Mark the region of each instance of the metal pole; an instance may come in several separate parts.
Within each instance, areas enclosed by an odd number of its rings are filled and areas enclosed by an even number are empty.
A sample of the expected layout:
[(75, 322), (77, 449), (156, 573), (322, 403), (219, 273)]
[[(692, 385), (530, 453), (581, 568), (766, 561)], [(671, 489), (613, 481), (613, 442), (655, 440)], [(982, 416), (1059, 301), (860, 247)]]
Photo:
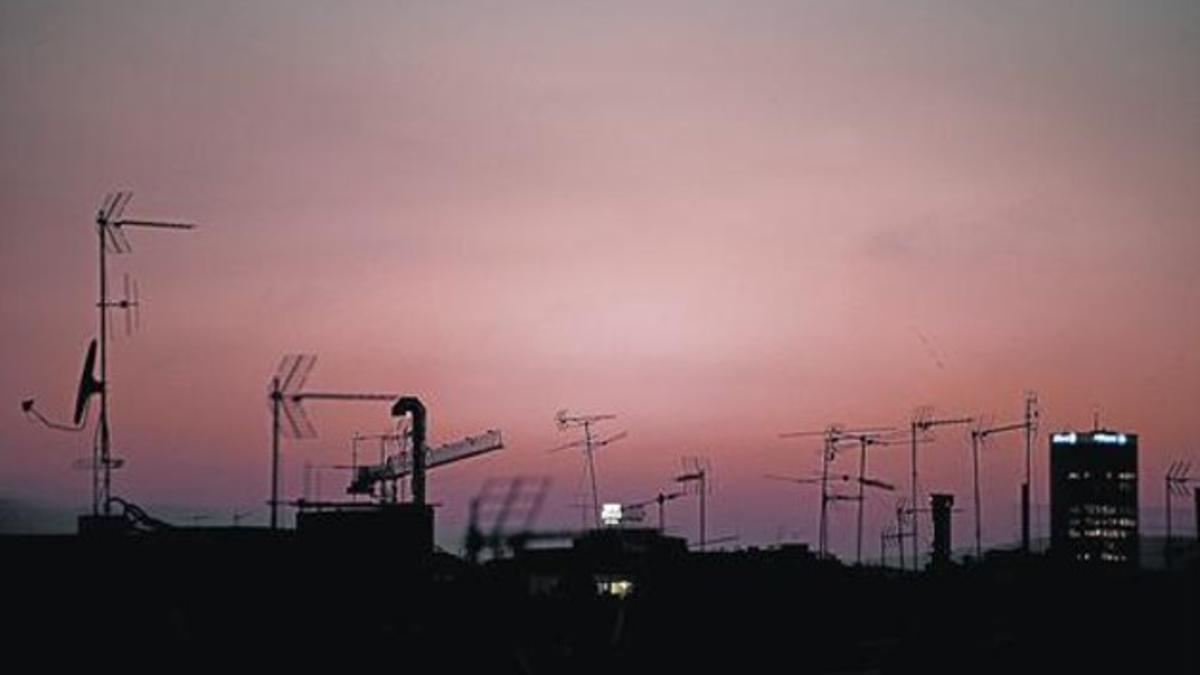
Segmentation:
[[(93, 465), (93, 485), (94, 489), (93, 514), (101, 509), (106, 517), (112, 513), (108, 500), (110, 482), (108, 472), (110, 433), (108, 419), (107, 335), (107, 292), (106, 269), (105, 224), (102, 220), (98, 224), (99, 246), (99, 281), (100, 299), (98, 304), (100, 328), (100, 380), (102, 384), (100, 391), (100, 419), (99, 462)], [(96, 489), (99, 475), (102, 470), (104, 474), (102, 487), (98, 492)]]
[[(917, 441), (916, 436), (918, 428), (918, 422), (914, 421), (910, 423), (911, 435), (911, 500), (912, 508), (916, 509), (918, 503), (917, 496)], [(918, 520), (914, 512), (912, 519), (912, 552), (914, 571), (919, 569), (918, 531), (919, 533)]]
[(700, 498), (700, 547), (703, 552), (706, 548), (706, 469), (700, 469), (700, 487), (701, 491)]
[(864, 481), (865, 475), (868, 440), (866, 436), (860, 436), (860, 460), (858, 488), (857, 538), (856, 547), (856, 563), (861, 565), (862, 561), (862, 540), (865, 497), (864, 493), (865, 487)]
[(665, 532), (665, 526), (664, 507), (666, 499), (664, 494), (660, 492), (657, 497), (658, 508), (659, 532), (661, 533)]
[(1169, 474), (1164, 479), (1164, 488), (1166, 519), (1166, 535), (1164, 557), (1166, 569), (1170, 571), (1172, 560), (1172, 521), (1171, 478)]
[(904, 549), (904, 539), (903, 506), (901, 498), (901, 504), (897, 506), (896, 512), (897, 534), (897, 545), (899, 564), (901, 570), (906, 569)]
[(1025, 465), (1025, 482), (1022, 488), (1021, 498), (1022, 514), (1022, 551), (1027, 553), (1031, 550), (1030, 541), (1030, 496), (1032, 476), (1031, 460), (1033, 427), (1032, 420), (1034, 399), (1028, 396), (1025, 401), (1026, 460)]
[(279, 450), (280, 440), (280, 412), (282, 401), (279, 378), (275, 377), (272, 381), (272, 443), (270, 521), (270, 528), (274, 530), (278, 529), (278, 503), (280, 456)]
[(975, 536), (975, 546), (977, 559), (982, 557), (981, 536), (981, 509), (979, 475), (979, 434), (973, 431), (971, 435), (972, 441), (973, 464), (974, 494)]
[(821, 557), (825, 556), (827, 552), (827, 507), (828, 497), (827, 492), (828, 478), (829, 456), (831, 451), (832, 439), (827, 435), (824, 443), (821, 484), (821, 495), (819, 531), (819, 541), (818, 546)]
[(1194, 514), (1196, 530), (1196, 537), (1199, 543), (1200, 541), (1200, 487), (1194, 489)]
[(593, 502), (593, 520), (596, 528), (600, 528), (600, 507), (598, 501), (598, 493), (593, 454), (592, 439), (590, 432), (590, 422), (584, 421), (585, 439), (585, 446), (588, 464), (588, 472), (590, 477)]

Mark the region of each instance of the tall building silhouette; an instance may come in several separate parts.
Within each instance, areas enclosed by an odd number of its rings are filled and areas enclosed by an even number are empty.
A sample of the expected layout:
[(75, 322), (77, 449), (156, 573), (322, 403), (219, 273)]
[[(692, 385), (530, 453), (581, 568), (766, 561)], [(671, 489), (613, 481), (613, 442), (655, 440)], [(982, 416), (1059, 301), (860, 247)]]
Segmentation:
[(1098, 429), (1088, 432), (1063, 432), (1052, 434), (1050, 441), (1050, 464), (1051, 548), (1055, 556), (1083, 563), (1137, 565), (1139, 552), (1138, 523), (1137, 434)]

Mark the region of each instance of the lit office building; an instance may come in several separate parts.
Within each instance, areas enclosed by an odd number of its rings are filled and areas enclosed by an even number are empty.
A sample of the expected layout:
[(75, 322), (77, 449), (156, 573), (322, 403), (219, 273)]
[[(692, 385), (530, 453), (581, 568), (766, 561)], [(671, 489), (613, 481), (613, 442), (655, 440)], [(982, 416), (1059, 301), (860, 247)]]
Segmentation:
[(1057, 556), (1084, 563), (1138, 564), (1138, 534), (1137, 435), (1103, 430), (1089, 432), (1066, 432), (1053, 434), (1050, 440), (1050, 462), (1051, 550)]

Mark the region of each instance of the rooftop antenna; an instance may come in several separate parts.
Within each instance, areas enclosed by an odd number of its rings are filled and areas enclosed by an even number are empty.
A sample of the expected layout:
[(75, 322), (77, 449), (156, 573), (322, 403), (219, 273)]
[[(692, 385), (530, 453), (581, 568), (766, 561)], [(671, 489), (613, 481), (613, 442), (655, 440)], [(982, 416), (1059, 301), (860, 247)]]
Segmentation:
[(96, 220), (99, 260), (99, 299), (97, 304), (100, 324), (99, 358), (100, 366), (99, 382), (104, 384), (99, 390), (100, 401), (99, 424), (99, 468), (102, 473), (102, 483), (98, 498), (105, 516), (111, 515), (111, 472), (113, 465), (111, 458), (111, 435), (108, 417), (108, 398), (110, 391), (107, 369), (108, 315), (110, 308), (124, 309), (128, 320), (130, 308), (135, 310), (138, 305), (136, 297), (131, 301), (127, 290), (125, 300), (111, 302), (108, 297), (107, 262), (108, 253), (123, 254), (132, 252), (132, 247), (124, 232), (124, 228), (131, 227), (165, 230), (191, 230), (195, 227), (192, 223), (124, 218), (124, 212), (133, 196), (131, 191), (119, 191), (107, 198), (97, 213)]
[(708, 478), (710, 471), (710, 463), (707, 458), (697, 457), (687, 457), (682, 460), (685, 472), (675, 478), (675, 482), (684, 484), (686, 490), (688, 484), (694, 483), (698, 485), (699, 503), (699, 528), (700, 534), (699, 547), (701, 551), (705, 550), (707, 545), (706, 538), (706, 495), (709, 489)]
[[(384, 393), (352, 393), (309, 391), (301, 390), (316, 361), (316, 356), (312, 354), (290, 354), (283, 357), (271, 381), (268, 397), (272, 412), (272, 449), (271, 472), (270, 526), (272, 530), (278, 529), (279, 488), (280, 476), (280, 436), (285, 433), (294, 439), (314, 438), (317, 434), (315, 428), (308, 419), (303, 407), (304, 400), (348, 401), (355, 402), (392, 401), (398, 398), (397, 394)], [(287, 425), (285, 430), (280, 419), (286, 419)]]
[[(818, 476), (798, 477), (769, 474), (762, 476), (767, 479), (788, 482), (801, 485), (818, 484), (824, 486), (821, 498), (823, 505), (833, 502), (848, 501), (855, 501), (861, 504), (865, 499), (864, 488), (868, 487), (890, 491), (895, 491), (895, 486), (884, 481), (862, 476), (853, 476), (849, 474), (834, 474), (824, 473)], [(829, 491), (827, 486), (831, 482), (856, 483), (859, 488), (858, 494), (854, 495), (843, 494)], [(822, 509), (823, 517), (827, 517), (827, 509)], [(822, 550), (821, 555), (827, 554), (827, 550)], [(824, 529), (828, 529), (828, 525), (824, 523)]]
[(1029, 458), (1030, 454), (1031, 434), (1036, 422), (1036, 407), (1031, 408), (1030, 401), (1036, 406), (1036, 395), (1026, 398), (1026, 415), (1023, 421), (996, 426), (971, 429), (973, 469), (973, 487), (975, 531), (975, 545), (976, 557), (982, 557), (982, 529), (980, 484), (979, 473), (979, 452), (981, 445), (985, 445), (988, 436), (1013, 431), (1022, 430), (1026, 432), (1027, 448), (1027, 477), (1022, 489), (1023, 523), (1027, 522), (1025, 509), (1028, 505)]
[[(896, 444), (901, 441), (882, 435), (890, 432), (894, 432), (894, 428), (887, 427), (878, 432), (860, 433), (846, 433), (843, 437), (848, 440), (857, 441), (860, 446), (860, 458), (858, 480), (856, 546), (856, 564), (862, 564), (862, 545), (865, 499), (865, 490), (871, 483), (866, 474), (868, 448), (874, 446), (886, 446)], [(894, 490), (893, 486), (888, 485), (887, 490)]]
[[(506, 550), (515, 551), (523, 548), (531, 541), (571, 539), (572, 532), (533, 532), (532, 527), (542, 508), (551, 482), (549, 477), (517, 477), (506, 480), (491, 478), (486, 481), (480, 493), (471, 500), (465, 546), (467, 560), (473, 563), (478, 562), (480, 554), (484, 548), (491, 548), (493, 558), (499, 558)], [(515, 528), (508, 527), (513, 521), (521, 521)]]
[[(1022, 551), (1027, 554), (1031, 551), (1030, 522), (1030, 513), (1032, 484), (1032, 450), (1040, 413), (1037, 394), (1031, 390), (1025, 393), (1024, 424), (1026, 445), (1025, 450), (1025, 478), (1021, 489), (1022, 541)], [(1100, 425), (1097, 411), (1095, 422), (1097, 429)]]
[[(918, 474), (917, 455), (918, 433), (924, 433), (939, 426), (970, 424), (975, 420), (969, 417), (945, 418), (936, 418), (933, 414), (933, 407), (923, 406), (916, 410), (910, 424), (911, 438), (911, 504), (915, 506), (920, 503), (918, 499)], [(914, 570), (919, 570), (919, 519), (915, 515), (912, 519), (912, 549)]]
[(904, 539), (912, 536), (912, 530), (911, 526), (905, 524), (906, 518), (910, 517), (909, 513), (909, 509), (906, 498), (902, 497), (896, 500), (895, 510), (896, 526), (895, 535), (897, 546), (899, 565), (900, 570), (906, 570)]
[(583, 428), (584, 438), (551, 449), (546, 452), (554, 452), (574, 447), (583, 447), (586, 461), (586, 469), (591, 485), (592, 508), (595, 527), (600, 528), (600, 508), (594, 459), (595, 450), (627, 437), (627, 432), (623, 431), (598, 441), (593, 438), (592, 426), (598, 422), (615, 419), (617, 415), (609, 414), (571, 414), (565, 408), (555, 414), (555, 422), (560, 432), (574, 428)]
[(657, 504), (658, 510), (658, 530), (661, 534), (665, 532), (665, 503), (687, 495), (685, 491), (667, 493), (660, 490), (656, 497), (627, 505), (632, 509), (639, 509), (652, 504)]
[[(36, 411), (32, 398), (22, 402), (22, 410), (50, 428), (77, 431), (84, 427), (83, 420), (87, 402), (93, 394), (100, 397), (98, 425), (93, 445), (93, 486), (92, 515), (112, 516), (111, 471), (122, 464), (111, 457), (111, 427), (108, 414), (109, 383), (107, 371), (110, 309), (118, 309), (126, 311), (127, 333), (133, 333), (134, 322), (140, 323), (138, 291), (136, 283), (130, 284), (129, 276), (125, 276), (125, 294), (122, 300), (110, 300), (108, 286), (108, 254), (120, 255), (132, 252), (132, 247), (125, 233), (125, 228), (132, 227), (165, 230), (191, 230), (196, 226), (189, 223), (125, 218), (124, 213), (132, 197), (132, 191), (119, 191), (107, 195), (96, 215), (95, 222), (98, 240), (99, 280), (98, 301), (99, 341), (93, 340), (89, 348), (77, 397), (73, 426), (53, 423)], [(95, 376), (93, 369), (98, 350), (99, 376)]]
[(140, 305), (138, 284), (136, 280), (131, 280), (130, 274), (123, 274), (123, 296), (121, 300), (112, 301), (108, 303), (108, 310), (118, 309), (124, 312), (125, 331), (126, 337), (131, 337), (135, 331), (140, 330)]
[(1173, 556), (1172, 503), (1172, 496), (1176, 495), (1186, 497), (1188, 494), (1187, 485), (1192, 482), (1200, 482), (1200, 480), (1189, 477), (1192, 462), (1177, 460), (1171, 464), (1164, 477), (1165, 489), (1166, 532), (1165, 553), (1165, 563), (1168, 570), (1172, 568)]
[(841, 496), (832, 496), (828, 489), (829, 466), (836, 458), (840, 443), (850, 440), (847, 434), (857, 434), (878, 433), (890, 431), (891, 427), (866, 427), (849, 429), (840, 424), (834, 423), (822, 430), (786, 432), (778, 435), (784, 439), (817, 436), (823, 437), (821, 480), (821, 496), (819, 522), (818, 549), (821, 556), (825, 556), (828, 552), (828, 502), (841, 500)]

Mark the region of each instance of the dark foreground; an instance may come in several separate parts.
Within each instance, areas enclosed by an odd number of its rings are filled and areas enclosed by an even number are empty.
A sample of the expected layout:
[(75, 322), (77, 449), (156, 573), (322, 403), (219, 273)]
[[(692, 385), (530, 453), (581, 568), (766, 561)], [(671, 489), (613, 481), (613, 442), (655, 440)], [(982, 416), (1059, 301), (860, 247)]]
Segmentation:
[(1168, 573), (1059, 567), (1047, 558), (1013, 556), (917, 574), (817, 561), (801, 549), (697, 554), (650, 533), (606, 534), (570, 548), (536, 551), (475, 566), (448, 554), (419, 555), (371, 542), (308, 538), (259, 530), (178, 529), (116, 539), (68, 537), (0, 537), (6, 653), (35, 655), (37, 667), (80, 659), (106, 671), (149, 660), (165, 669), (329, 664), (338, 671), (385, 665), (391, 670), (435, 669), (445, 673), (850, 672), (1200, 672), (1200, 593), (1196, 566)]

